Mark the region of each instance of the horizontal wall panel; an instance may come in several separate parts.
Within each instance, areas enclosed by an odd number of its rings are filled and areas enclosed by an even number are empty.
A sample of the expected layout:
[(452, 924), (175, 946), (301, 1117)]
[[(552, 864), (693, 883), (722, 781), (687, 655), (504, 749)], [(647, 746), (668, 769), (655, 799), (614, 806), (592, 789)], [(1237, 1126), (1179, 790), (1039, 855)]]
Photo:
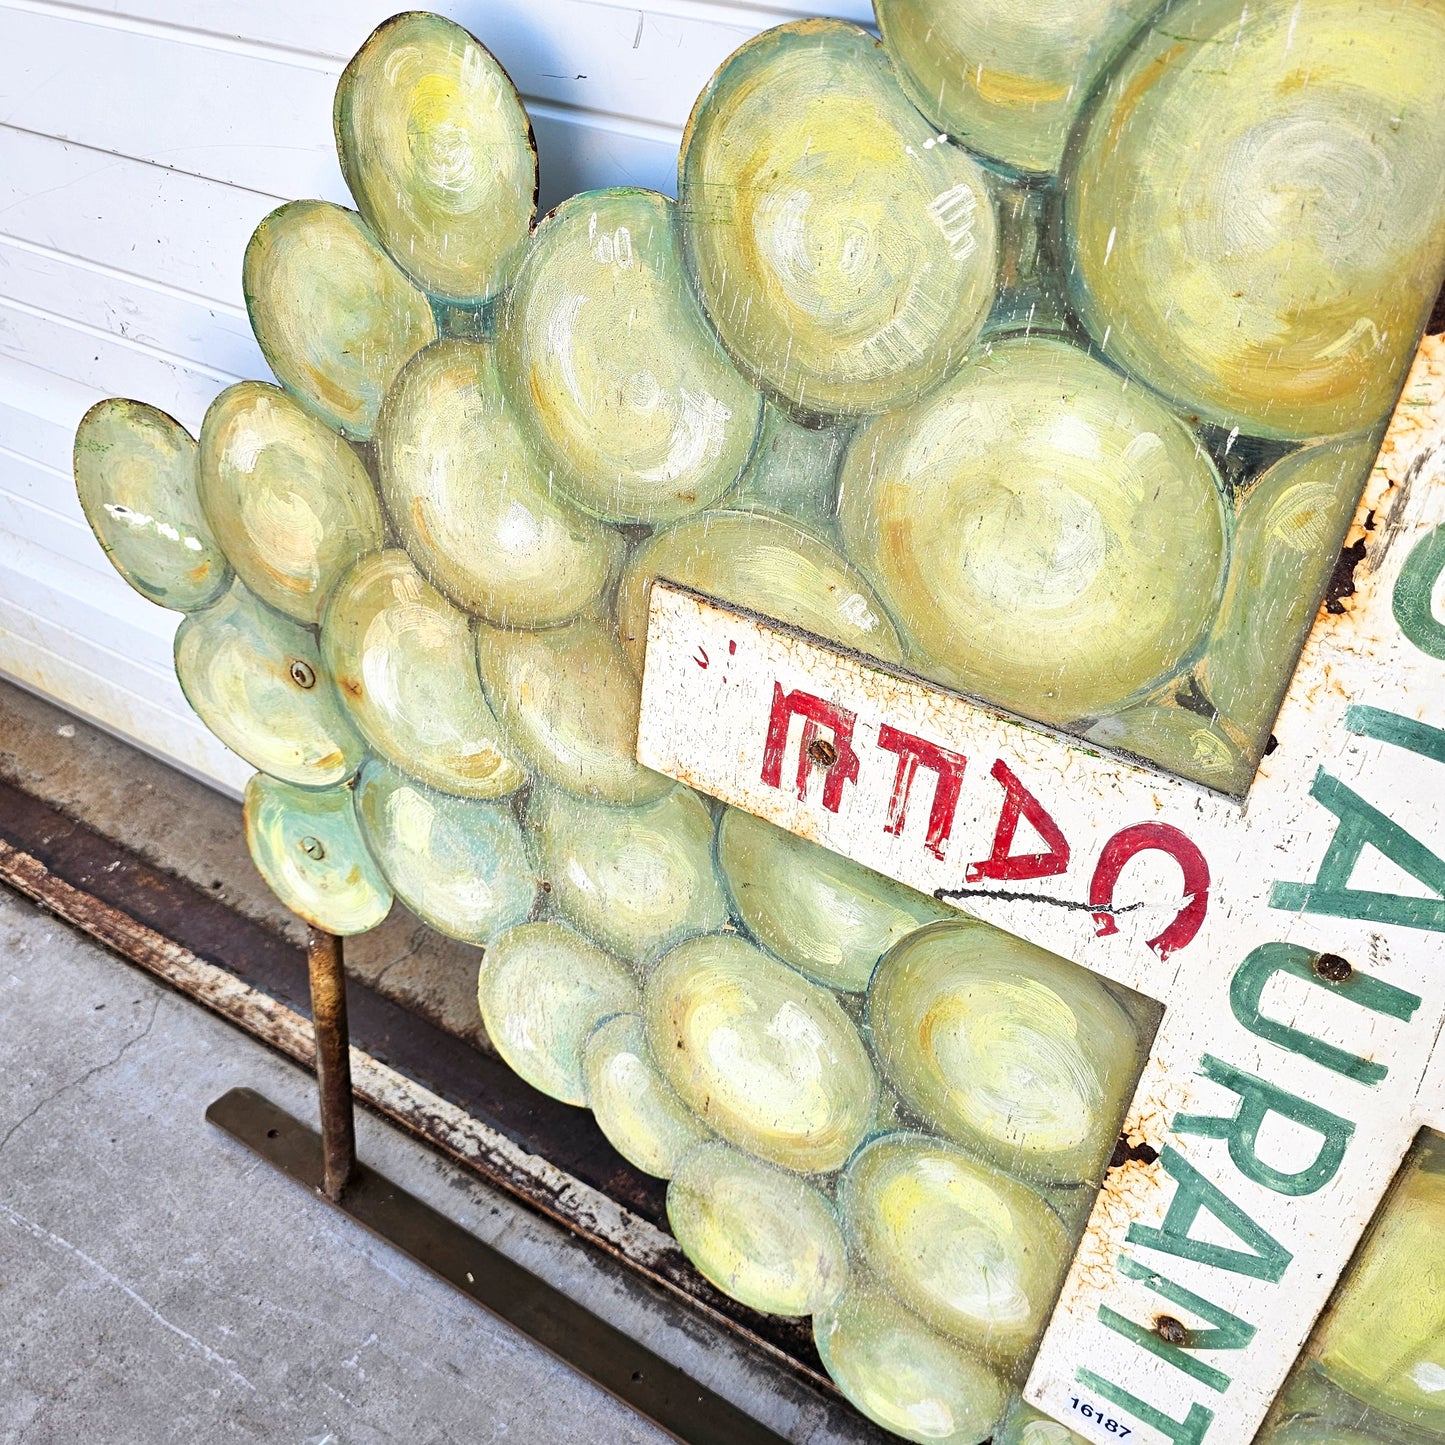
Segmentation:
[[(350, 201), (335, 153), (330, 109), (339, 67), (319, 69), (280, 52), (205, 48), (173, 31), (166, 37), (97, 25), (62, 13), (0, 8), (0, 92), (11, 96), (3, 116), (9, 125), (272, 196)], [(542, 160), (545, 206), (586, 186), (639, 182), (671, 189), (678, 131), (637, 122), (543, 107), (534, 118)], [(589, 168), (596, 157), (612, 163), (606, 171)]]
[[(111, 573), (113, 568), (82, 515), (70, 480), (44, 469), (38, 469), (42, 481), (48, 478), (51, 484), (46, 499), (22, 495), (12, 485), (12, 458), (0, 452), (0, 540), (9, 533), (11, 549), (21, 538), (73, 564), (94, 572)], [(59, 507), (47, 504), (59, 501)]]
[(76, 424), (84, 414), (104, 393), (0, 353), (0, 448), (39, 463), (61, 474), (69, 474), (72, 467), (73, 439)]
[(0, 298), (20, 302), (58, 317), (220, 372), (249, 377), (271, 376), (253, 336), (244, 308), (210, 300), (117, 270), (0, 236)]
[(280, 200), (90, 148), (0, 125), (0, 233), (56, 254), (70, 256), (243, 310), (242, 257), (252, 230)]
[[(127, 341), (52, 317), (23, 303), (0, 298), (0, 354), (21, 361), (43, 354), (48, 364), (63, 375), (105, 395), (128, 395), (144, 400), (169, 413), (195, 434), (211, 400), (218, 392), (238, 378), (196, 366)], [(0, 445), (16, 447), (0, 434)]]
[[(594, 3), (588, 0), (453, 0), (428, 7), (457, 21), (479, 38), (498, 58), (526, 98), (677, 127), (685, 122), (697, 95), (722, 61), (756, 32), (798, 17), (825, 12), (871, 25), (871, 6), (858, 0), (825, 6), (819, 12), (791, 5), (737, 6), (681, 3), (635, 7)], [(377, 24), (397, 12), (390, 0), (310, 0), (299, 6), (283, 0), (250, 0), (242, 6), (230, 0), (115, 0), (97, 10), (110, 11), (116, 23), (128, 18), (189, 30), (196, 45), (279, 49), (300, 53), (295, 60), (337, 73)], [(22, 6), (64, 14), (66, 7), (44, 5), (42, 0)]]

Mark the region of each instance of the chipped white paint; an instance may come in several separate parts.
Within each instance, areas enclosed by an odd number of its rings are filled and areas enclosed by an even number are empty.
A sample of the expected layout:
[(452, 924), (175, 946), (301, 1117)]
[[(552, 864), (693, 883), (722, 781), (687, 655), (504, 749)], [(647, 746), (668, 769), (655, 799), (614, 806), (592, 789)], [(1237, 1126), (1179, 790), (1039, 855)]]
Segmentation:
[[(1246, 1442), (1255, 1432), (1419, 1126), (1445, 1122), (1445, 1056), (1434, 1056), (1445, 1007), (1445, 662), (1410, 641), (1396, 617), (1406, 559), (1433, 574), (1420, 543), (1445, 524), (1445, 347), (1435, 340), (1423, 352), (1357, 517), (1368, 548), (1343, 615), (1320, 613), (1275, 728), (1278, 743), (1242, 804), (1034, 728), (782, 628), (660, 583), (652, 595), (638, 755), (641, 761), (1163, 1001), (1166, 1013), (1125, 1123), (1128, 1139), (1159, 1154), (1109, 1171), (1030, 1376), (1025, 1396), (1091, 1440)], [(1150, 1327), (1165, 1312), (1199, 1333), (1184, 1347), (1164, 1345)], [(1322, 953), (1347, 959), (1354, 974), (1335, 984), (1314, 969)], [(1252, 1100), (1269, 1116), (1256, 1144), (1239, 1123)], [(1335, 895), (1323, 896), (1332, 843)], [(1007, 799), (1020, 818), (1009, 837)]]

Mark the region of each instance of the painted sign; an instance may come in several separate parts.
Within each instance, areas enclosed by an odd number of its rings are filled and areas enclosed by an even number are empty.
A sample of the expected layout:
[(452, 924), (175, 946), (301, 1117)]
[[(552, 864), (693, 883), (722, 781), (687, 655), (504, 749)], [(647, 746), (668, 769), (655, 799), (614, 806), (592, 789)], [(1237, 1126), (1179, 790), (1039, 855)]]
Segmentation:
[(1165, 1010), (1116, 1150), (1029, 1377), (1024, 1397), (1090, 1440), (1247, 1441), (1258, 1428), (1419, 1127), (1445, 1123), (1445, 1053), (1436, 1047), (1445, 1017), (1445, 630), (1431, 604), (1445, 567), (1445, 451), (1436, 447), (1371, 478), (1353, 533), (1354, 589), (1337, 613), (1321, 611), (1274, 729), (1275, 742), (1242, 802), (1000, 714), (875, 663), (661, 582), (652, 591), (638, 756), (642, 762), (1161, 1001)]

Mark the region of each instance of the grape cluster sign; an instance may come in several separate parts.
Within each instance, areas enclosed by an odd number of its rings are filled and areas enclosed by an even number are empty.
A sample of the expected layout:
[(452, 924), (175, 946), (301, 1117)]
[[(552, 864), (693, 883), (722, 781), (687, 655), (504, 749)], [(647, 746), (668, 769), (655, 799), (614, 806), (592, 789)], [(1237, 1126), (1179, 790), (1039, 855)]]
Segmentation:
[(1260, 1425), (1419, 1128), (1445, 1121), (1445, 839), (1445, 633), (1431, 606), (1445, 563), (1445, 471), (1440, 448), (1422, 448), (1394, 482), (1377, 470), (1358, 511), (1354, 590), (1338, 611), (1321, 611), (1273, 730), (1275, 742), (1244, 799), (1233, 799), (987, 709), (841, 650), (663, 582), (652, 589), (638, 757), (644, 763), (1087, 967), (1163, 1004), (1162, 1022), (1025, 1389), (1025, 1398), (1089, 1439), (1188, 1444), (1249, 1439)]

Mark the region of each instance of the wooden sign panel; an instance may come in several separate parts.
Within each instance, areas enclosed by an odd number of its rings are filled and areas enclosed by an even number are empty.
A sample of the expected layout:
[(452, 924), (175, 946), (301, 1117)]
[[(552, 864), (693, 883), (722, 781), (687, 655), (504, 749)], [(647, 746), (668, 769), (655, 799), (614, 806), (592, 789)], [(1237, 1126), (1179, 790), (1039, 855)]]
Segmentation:
[[(1247, 1441), (1263, 1419), (1419, 1127), (1445, 1123), (1445, 1053), (1436, 1047), (1445, 1019), (1445, 631), (1432, 605), (1445, 559), (1445, 452), (1421, 446), (1406, 467), (1374, 472), (1353, 533), (1367, 543), (1342, 613), (1320, 613), (1274, 730), (1276, 741), (1243, 803), (1013, 719), (874, 663), (664, 583), (653, 586), (638, 754), (640, 761), (1161, 1001), (1165, 1014), (1123, 1127), (1128, 1145), (1107, 1173), (1028, 1380), (1025, 1397), (1090, 1440)], [(1162, 1313), (1185, 1324), (1182, 1341), (1162, 1338), (1154, 1322)]]

